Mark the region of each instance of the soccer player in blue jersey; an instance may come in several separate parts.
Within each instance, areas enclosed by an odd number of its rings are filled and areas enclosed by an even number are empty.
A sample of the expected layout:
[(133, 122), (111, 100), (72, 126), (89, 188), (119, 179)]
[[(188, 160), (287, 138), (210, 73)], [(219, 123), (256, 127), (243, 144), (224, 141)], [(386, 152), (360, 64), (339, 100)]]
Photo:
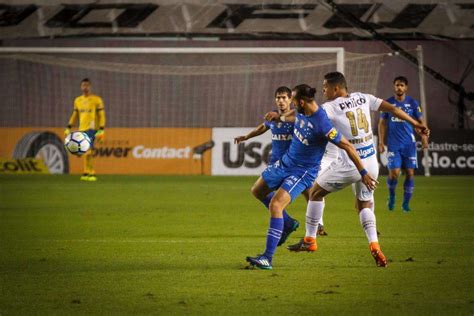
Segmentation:
[[(250, 139), (271, 130), (272, 138), (272, 150), (269, 165), (270, 165), (278, 161), (288, 149), (290, 145), (293, 133), (294, 123), (292, 122), (284, 122), (268, 121), (266, 120), (246, 135), (240, 136), (234, 138), (234, 143), (237, 144)], [(283, 86), (276, 89), (275, 94), (275, 103), (277, 107), (277, 115), (281, 116), (284, 119), (283, 115), (290, 112), (291, 96), (292, 92), (290, 88)], [(286, 210), (283, 210), (284, 228), (278, 246), (282, 245), (285, 242), (289, 235), (299, 227), (299, 222), (291, 217)], [(262, 196), (254, 194), (265, 206), (268, 210), (270, 202), (274, 195), (273, 191), (262, 199)], [(252, 192), (254, 193), (253, 187)]]
[[(416, 142), (412, 125), (405, 121), (399, 119), (389, 112), (383, 112), (380, 118), (378, 127), (379, 137), (378, 149), (381, 154), (385, 151), (385, 139), (388, 146), (387, 151), (389, 175), (387, 179), (387, 184), (389, 191), (389, 196), (387, 205), (389, 210), (394, 210), (395, 202), (395, 192), (401, 167), (405, 170), (404, 195), (402, 209), (405, 213), (411, 210), (409, 205), (414, 189), (414, 171), (417, 167), (417, 154)], [(406, 94), (408, 87), (408, 79), (402, 76), (398, 76), (393, 81), (395, 95), (385, 100), (401, 109), (417, 121), (422, 123), (422, 114), (421, 109), (417, 101)], [(428, 137), (421, 134), (422, 148), (427, 148), (428, 144)]]
[(255, 267), (262, 269), (272, 269), (272, 259), (283, 230), (283, 211), (298, 195), (312, 187), (318, 173), (320, 163), (329, 140), (344, 150), (360, 171), (363, 183), (370, 189), (375, 189), (376, 182), (363, 167), (362, 162), (354, 148), (334, 127), (324, 110), (319, 107), (315, 101), (316, 89), (304, 84), (294, 87), (292, 95), (292, 101), (297, 111), (292, 141), (288, 150), (281, 159), (266, 168), (251, 190), (257, 198), (264, 199), (271, 191), (276, 191), (269, 205), (271, 217), (266, 240), (266, 248), (264, 253), (255, 257), (247, 257), (246, 261)]

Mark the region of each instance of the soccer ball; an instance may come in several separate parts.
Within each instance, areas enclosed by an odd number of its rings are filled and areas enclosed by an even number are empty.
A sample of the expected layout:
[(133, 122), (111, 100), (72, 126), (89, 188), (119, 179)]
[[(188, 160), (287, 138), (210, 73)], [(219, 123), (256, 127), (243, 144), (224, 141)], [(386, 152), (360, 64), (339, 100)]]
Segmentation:
[(85, 153), (90, 149), (91, 145), (91, 141), (89, 137), (86, 133), (82, 132), (73, 132), (69, 134), (68, 134), (65, 139), (64, 144), (67, 150), (72, 154), (80, 156)]

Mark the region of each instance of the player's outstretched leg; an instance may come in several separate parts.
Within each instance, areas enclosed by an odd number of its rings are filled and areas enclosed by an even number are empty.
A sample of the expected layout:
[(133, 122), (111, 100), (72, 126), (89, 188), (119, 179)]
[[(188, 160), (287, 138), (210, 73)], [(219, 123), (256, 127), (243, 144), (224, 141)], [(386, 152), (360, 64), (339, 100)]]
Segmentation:
[(284, 223), (282, 212), (291, 201), (291, 197), (285, 190), (279, 189), (276, 193), (269, 205), (270, 215), (270, 221), (266, 241), (266, 248), (264, 253), (255, 257), (247, 257), (246, 261), (252, 265), (260, 269), (264, 269), (268, 270), (272, 269), (272, 259), (283, 232)]
[(369, 248), (372, 255), (378, 267), (387, 267), (387, 261), (385, 257), (380, 248), (379, 242), (378, 241), (376, 225), (376, 220), (374, 212), (369, 208), (363, 208), (359, 213), (360, 222), (363, 228), (369, 242)]
[(257, 255), (256, 257), (247, 257), (246, 260), (248, 262), (252, 265), (260, 269), (264, 269), (268, 270), (272, 269), (272, 259), (281, 236), (283, 229), (283, 218), (279, 218), (271, 217), (270, 220), (269, 228), (267, 233), (266, 246), (265, 252), (261, 255)]
[(407, 175), (407, 177), (404, 182), (404, 197), (402, 205), (402, 209), (404, 212), (408, 212), (411, 211), (410, 206), (409, 208), (409, 203), (411, 199), (414, 189), (414, 179), (411, 177), (410, 179)]
[(317, 235), (320, 236), (326, 236), (328, 235), (326, 231), (325, 230), (323, 220), (323, 219), (322, 217), (318, 226), (318, 228)]
[(369, 248), (374, 259), (376, 263), (377, 267), (387, 267), (387, 260), (380, 248), (380, 246), (378, 242), (373, 242), (369, 244)]
[(389, 195), (387, 203), (388, 210), (392, 211), (394, 210), (395, 202), (395, 193), (398, 182), (398, 179), (396, 178), (391, 178), (389, 177), (391, 176), (387, 177), (387, 184), (389, 191)]
[(287, 246), (287, 250), (294, 252), (313, 252), (317, 250), (317, 247), (316, 238), (308, 237), (304, 237), (298, 241), (298, 243)]
[(317, 242), (316, 240), (318, 227), (322, 217), (325, 205), (324, 200), (320, 201), (309, 201), (307, 205), (306, 220), (306, 232), (305, 237), (295, 244), (288, 246), (287, 249), (294, 252), (299, 252), (303, 251), (312, 252), (317, 250)]
[[(284, 244), (292, 232), (296, 231), (299, 226), (299, 222), (295, 219), (290, 216), (286, 210), (283, 210), (283, 214), (284, 226), (283, 230), (282, 235), (278, 244), (278, 246)], [(265, 206), (268, 209), (271, 201), (275, 193), (276, 192), (271, 192), (261, 201)]]

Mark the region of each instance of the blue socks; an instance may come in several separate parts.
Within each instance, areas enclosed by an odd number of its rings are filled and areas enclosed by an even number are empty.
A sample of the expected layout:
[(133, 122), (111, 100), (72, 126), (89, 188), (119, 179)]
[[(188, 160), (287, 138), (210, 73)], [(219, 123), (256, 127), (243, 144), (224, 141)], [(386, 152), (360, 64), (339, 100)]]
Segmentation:
[(263, 255), (267, 257), (271, 261), (276, 249), (281, 236), (283, 230), (284, 222), (283, 218), (270, 218), (270, 226), (267, 234), (266, 247), (265, 251)]
[(395, 196), (395, 191), (397, 186), (398, 180), (399, 179), (392, 179), (388, 177), (387, 180), (387, 185), (389, 190), (389, 194), (391, 198), (394, 198)]
[(412, 178), (410, 179), (405, 179), (404, 184), (404, 198), (403, 202), (404, 204), (408, 204), (412, 196), (414, 189), (414, 179)]
[[(269, 205), (271, 200), (273, 197), (275, 193), (273, 192), (272, 192), (268, 194), (262, 202), (265, 206), (268, 210), (269, 209)], [(286, 211), (287, 210), (283, 210), (283, 219), (285, 223), (291, 223), (292, 225), (293, 220)]]
[[(404, 185), (404, 194), (403, 205), (408, 205), (410, 201), (413, 194), (414, 188), (414, 179), (412, 178), (405, 178)], [(398, 181), (398, 179), (393, 179), (387, 178), (387, 184), (389, 191), (390, 199), (394, 201), (395, 196), (395, 192)]]

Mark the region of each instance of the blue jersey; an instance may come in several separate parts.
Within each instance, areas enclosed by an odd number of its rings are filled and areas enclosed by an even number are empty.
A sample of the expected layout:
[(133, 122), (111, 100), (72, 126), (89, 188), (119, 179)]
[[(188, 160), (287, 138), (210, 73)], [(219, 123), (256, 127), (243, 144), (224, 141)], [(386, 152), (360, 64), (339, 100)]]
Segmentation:
[(320, 108), (310, 116), (306, 116), (298, 113), (295, 121), (293, 138), (287, 153), (282, 158), (282, 163), (289, 168), (300, 167), (308, 169), (314, 169), (318, 170), (329, 138), (329, 140), (337, 145), (341, 141), (341, 136), (330, 121), (324, 109)]
[(279, 160), (285, 153), (288, 149), (291, 143), (294, 126), (294, 122), (283, 122), (265, 121), (264, 125), (271, 130), (272, 136), (272, 152), (269, 164), (272, 164)]
[[(388, 130), (387, 135), (387, 144), (389, 148), (400, 147), (415, 142), (414, 130), (411, 124), (398, 118), (387, 112), (383, 112), (380, 117), (387, 121), (387, 126)], [(386, 101), (401, 109), (405, 112), (412, 117), (417, 120), (421, 119), (422, 115), (421, 113), (421, 109), (417, 101), (409, 96), (406, 96), (404, 100), (400, 102), (394, 97), (388, 98)]]

